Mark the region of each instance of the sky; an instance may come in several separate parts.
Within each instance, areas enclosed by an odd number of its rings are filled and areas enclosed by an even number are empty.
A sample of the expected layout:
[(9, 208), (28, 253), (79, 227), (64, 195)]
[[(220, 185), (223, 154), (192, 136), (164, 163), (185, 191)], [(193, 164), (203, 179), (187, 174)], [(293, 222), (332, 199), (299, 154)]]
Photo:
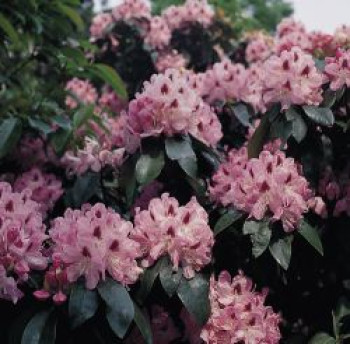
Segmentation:
[(294, 16), (305, 24), (308, 30), (320, 30), (329, 33), (333, 33), (336, 28), (343, 24), (347, 24), (350, 25), (350, 0), (289, 0), (289, 2), (293, 4), (295, 12)]
[[(294, 6), (295, 12), (295, 17), (303, 22), (306, 26), (308, 30), (320, 30), (329, 33), (333, 33), (336, 27), (338, 27), (342, 24), (350, 24), (350, 0), (287, 0)], [(121, 0), (109, 0), (110, 5), (115, 5), (123, 1)], [(95, 0), (96, 3), (103, 2), (103, 0)]]

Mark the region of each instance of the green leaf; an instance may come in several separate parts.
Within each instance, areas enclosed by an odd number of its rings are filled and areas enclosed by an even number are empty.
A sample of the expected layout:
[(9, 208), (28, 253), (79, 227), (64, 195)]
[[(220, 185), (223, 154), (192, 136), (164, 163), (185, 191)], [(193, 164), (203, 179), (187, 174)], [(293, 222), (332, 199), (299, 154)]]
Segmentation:
[(74, 24), (80, 32), (84, 30), (84, 22), (80, 15), (76, 10), (71, 7), (64, 4), (60, 2), (57, 2), (57, 6), (58, 10), (69, 18)]
[(68, 130), (72, 129), (71, 128), (71, 124), (70, 119), (65, 116), (61, 115), (57, 115), (53, 117), (52, 118), (52, 122), (57, 125), (61, 128)]
[(330, 108), (334, 105), (337, 100), (337, 92), (333, 91), (330, 88), (323, 93), (323, 101), (321, 105), (323, 107)]
[(146, 269), (141, 277), (140, 282), (140, 286), (138, 290), (136, 295), (137, 299), (140, 303), (143, 303), (146, 299), (151, 291), (154, 284), (163, 266), (163, 264), (166, 264), (165, 256), (164, 258), (159, 259), (153, 266)]
[(254, 257), (256, 258), (263, 254), (269, 245), (271, 238), (272, 232), (268, 221), (245, 221), (243, 228), (243, 234), (249, 235), (252, 243), (252, 252)]
[(260, 123), (258, 127), (251, 138), (248, 143), (248, 155), (249, 159), (254, 158), (258, 158), (260, 153), (262, 150), (268, 136), (270, 128), (270, 122), (266, 114), (265, 114)]
[(343, 297), (341, 297), (338, 302), (337, 305), (336, 309), (334, 313), (335, 316), (338, 322), (344, 317), (350, 315), (350, 302), (347, 298)]
[(50, 134), (54, 129), (49, 125), (45, 122), (40, 119), (36, 118), (30, 118), (32, 117), (28, 118), (28, 122), (31, 127), (46, 135)]
[(153, 343), (153, 339), (151, 327), (149, 322), (144, 315), (142, 311), (136, 303), (134, 303), (134, 308), (135, 312), (134, 321), (137, 326), (139, 329), (144, 339), (146, 344), (151, 344)]
[(197, 273), (194, 278), (189, 280), (183, 277), (178, 288), (177, 293), (184, 306), (195, 319), (198, 324), (202, 326), (206, 323), (208, 319), (210, 314), (209, 291), (209, 279), (202, 274)]
[(56, 337), (56, 323), (57, 321), (56, 314), (51, 311), (53, 310), (45, 310), (39, 313), (38, 313), (30, 320), (26, 326), (21, 339), (21, 344), (54, 344)]
[(322, 243), (316, 228), (312, 227), (311, 225), (304, 221), (302, 221), (299, 229), (298, 232), (302, 237), (306, 240), (323, 256), (324, 253)]
[(287, 235), (283, 238), (280, 238), (273, 242), (269, 244), (269, 249), (272, 255), (279, 265), (281, 265), (283, 269), (287, 270), (289, 266), (291, 258), (291, 245), (293, 238), (291, 235)]
[(178, 160), (178, 164), (187, 175), (193, 178), (196, 178), (197, 176), (197, 172), (198, 168), (197, 164), (197, 160), (196, 156), (192, 156), (190, 157), (182, 158)]
[(234, 105), (233, 104), (233, 109), (234, 113), (237, 118), (241, 123), (243, 125), (247, 127), (251, 127), (250, 120), (250, 116), (246, 105), (241, 103), (239, 103)]
[(90, 106), (84, 106), (78, 109), (75, 113), (73, 117), (73, 126), (76, 130), (78, 128), (85, 123), (93, 116), (94, 112), (94, 106), (92, 105), (88, 105)]
[(170, 160), (176, 160), (195, 157), (195, 153), (193, 150), (192, 146), (191, 141), (188, 136), (178, 136), (180, 137), (175, 137), (167, 138), (165, 141), (165, 147), (167, 155)]
[(22, 130), (22, 124), (20, 120), (16, 118), (12, 117), (7, 119), (6, 119), (1, 123), (0, 128), (0, 158), (2, 158), (8, 154), (14, 148), (21, 136)]
[(14, 44), (18, 45), (20, 41), (20, 39), (17, 31), (13, 26), (9, 20), (1, 13), (0, 14), (0, 27), (6, 34)]
[(304, 139), (307, 133), (308, 129), (306, 124), (304, 120), (301, 115), (297, 113), (292, 123), (292, 135), (296, 140), (299, 143)]
[(98, 296), (96, 291), (86, 289), (83, 283), (76, 283), (71, 290), (69, 301), (69, 315), (72, 327), (74, 328), (81, 325), (94, 316), (97, 310), (99, 305), (98, 300)]
[(242, 217), (242, 214), (239, 213), (235, 210), (231, 210), (233, 209), (229, 210), (219, 218), (214, 227), (214, 235), (216, 236), (228, 228), (234, 223)]
[(141, 184), (147, 184), (157, 178), (161, 172), (163, 168), (165, 163), (164, 156), (164, 152), (161, 150), (153, 150), (141, 155), (136, 164), (135, 170), (136, 180)]
[(97, 76), (103, 80), (112, 87), (119, 96), (121, 98), (125, 100), (129, 99), (128, 98), (128, 94), (124, 84), (122, 80), (116, 71), (111, 67), (107, 65), (101, 64), (94, 64), (92, 68), (92, 72)]
[(169, 297), (172, 297), (176, 292), (180, 283), (180, 282), (182, 275), (182, 270), (180, 267), (177, 272), (174, 272), (172, 266), (168, 258), (166, 259), (167, 263), (162, 265), (159, 276), (163, 288)]
[(307, 116), (316, 123), (322, 125), (328, 126), (332, 126), (334, 123), (334, 116), (332, 110), (328, 108), (323, 108), (315, 106), (303, 106), (303, 108)]
[(106, 317), (109, 324), (114, 333), (120, 338), (123, 339), (125, 335), (129, 328), (134, 318), (135, 313), (134, 310), (134, 306), (129, 294), (125, 288), (120, 284), (113, 280), (109, 278), (104, 282), (98, 286), (98, 291), (102, 298), (106, 304)]
[(72, 130), (69, 129), (59, 128), (56, 132), (51, 135), (51, 139), (50, 141), (54, 149), (57, 154), (62, 154), (64, 151), (67, 145), (72, 137)]
[(336, 344), (336, 342), (335, 338), (331, 337), (329, 334), (321, 332), (321, 333), (316, 334), (313, 338), (312, 336), (311, 340), (307, 343), (310, 344)]

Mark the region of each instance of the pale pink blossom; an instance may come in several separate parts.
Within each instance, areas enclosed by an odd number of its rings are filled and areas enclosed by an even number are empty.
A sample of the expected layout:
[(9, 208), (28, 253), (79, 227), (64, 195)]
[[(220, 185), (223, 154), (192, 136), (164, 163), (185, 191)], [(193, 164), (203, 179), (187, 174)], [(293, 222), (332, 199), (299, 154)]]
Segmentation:
[(167, 23), (162, 17), (158, 16), (155, 16), (150, 19), (149, 26), (149, 30), (148, 30), (144, 39), (146, 44), (155, 49), (162, 49), (168, 45), (170, 41), (171, 37), (171, 32), (167, 24)]
[(265, 289), (261, 292), (258, 292), (253, 289), (253, 284), (251, 280), (244, 276), (242, 272), (231, 280), (231, 277), (226, 270), (219, 275), (217, 282), (213, 276), (210, 282), (210, 293), (209, 297), (211, 306), (211, 315), (208, 322), (204, 327), (201, 334), (201, 338), (208, 344), (235, 343), (260, 344), (258, 343), (271, 344), (278, 344), (281, 338), (279, 327), (281, 320), (281, 316), (273, 311), (272, 307), (263, 305), (269, 290)]
[(173, 269), (177, 271), (179, 267), (183, 268), (183, 273), (186, 278), (192, 278), (194, 274), (206, 265), (210, 263), (211, 257), (211, 250), (214, 243), (213, 234), (208, 224), (208, 214), (198, 203), (194, 197), (186, 206), (180, 206), (175, 198), (169, 197), (169, 194), (164, 194), (159, 198), (152, 199), (149, 204), (148, 210), (144, 210), (136, 209), (135, 221), (135, 227), (131, 237), (140, 244), (143, 255), (142, 265), (146, 267), (150, 266), (161, 257), (168, 254), (173, 265)]
[(175, 50), (171, 50), (170, 52), (166, 51), (164, 52), (160, 52), (158, 56), (155, 65), (156, 63), (156, 68), (159, 73), (163, 73), (168, 69), (170, 68), (177, 69), (185, 68), (187, 64), (187, 60), (183, 55), (179, 53)]
[(268, 58), (272, 53), (272, 47), (273, 43), (271, 42), (270, 37), (268, 37), (262, 36), (249, 42), (249, 43), (246, 49), (246, 60), (251, 63), (254, 62), (261, 62)]
[(285, 18), (281, 21), (277, 27), (277, 37), (280, 38), (295, 32), (306, 33), (306, 29), (303, 23), (299, 21), (297, 21), (291, 17), (287, 18)]
[(280, 56), (271, 56), (264, 64), (265, 73), (263, 99), (266, 104), (281, 103), (283, 109), (287, 109), (292, 105), (319, 105), (322, 101), (322, 85), (324, 80), (323, 76), (317, 69), (312, 56), (300, 50), (300, 48), (294, 47), (289, 51), (283, 51)]
[(74, 78), (67, 82), (65, 89), (74, 95), (74, 99), (72, 96), (67, 96), (65, 102), (67, 107), (71, 109), (75, 108), (79, 105), (78, 101), (84, 104), (93, 104), (97, 101), (98, 95), (96, 90), (92, 84), (89, 81), (76, 78)]
[(138, 265), (136, 259), (141, 256), (140, 245), (129, 237), (133, 229), (132, 223), (122, 219), (119, 214), (99, 203), (93, 206), (87, 204), (82, 206), (82, 210), (77, 210), (67, 209), (63, 217), (56, 218), (53, 222), (50, 234), (54, 244), (54, 257), (60, 260), (65, 267), (68, 281), (72, 283), (76, 281), (83, 276), (85, 277), (85, 284), (88, 289), (94, 289), (100, 280), (104, 280), (107, 272), (114, 279), (124, 285), (132, 284), (136, 282), (142, 270)]
[(113, 18), (111, 14), (109, 13), (100, 13), (93, 17), (91, 26), (90, 27), (90, 34), (92, 39), (96, 39), (104, 37), (105, 31), (108, 27), (110, 25), (113, 23)]
[(308, 33), (297, 31), (296, 32), (292, 32), (280, 38), (275, 42), (275, 46), (274, 51), (275, 49), (276, 54), (280, 55), (284, 50), (290, 51), (293, 47), (297, 47), (301, 49), (302, 51), (307, 52), (311, 52), (313, 47), (312, 42)]
[(151, 10), (150, 6), (148, 2), (144, 0), (124, 0), (121, 4), (113, 8), (112, 12), (113, 16), (116, 21), (122, 20), (127, 21), (131, 19), (135, 19), (150, 18), (151, 16)]
[(126, 109), (127, 105), (127, 101), (120, 98), (117, 94), (117, 93), (107, 88), (105, 88), (102, 93), (98, 101), (99, 106), (110, 111), (115, 115), (115, 114), (119, 114), (121, 111)]
[(350, 47), (350, 25), (343, 25), (341, 26), (335, 30), (334, 37), (335, 42), (341, 47), (347, 49), (349, 49)]
[(47, 238), (43, 221), (42, 216), (39, 210), (40, 205), (34, 201), (30, 199), (31, 194), (30, 190), (23, 190), (21, 193), (13, 192), (11, 186), (7, 183), (1, 182), (0, 185), (0, 297), (11, 300), (15, 303), (23, 295), (16, 286), (28, 280), (30, 270), (42, 270), (46, 268), (47, 260), (42, 253), (43, 243)]
[(313, 209), (322, 216), (325, 214), (319, 199), (315, 199), (307, 181), (301, 172), (301, 167), (292, 158), (288, 158), (281, 152), (272, 153), (266, 150), (261, 152), (258, 158), (248, 160), (246, 148), (245, 147), (239, 150), (233, 150), (229, 153), (228, 161), (222, 164), (219, 169), (213, 177), (213, 186), (210, 187), (211, 198), (225, 206), (233, 206), (239, 210), (249, 214), (249, 217), (257, 220), (261, 220), (266, 217), (273, 222), (280, 221), (285, 231), (290, 232), (298, 228), (300, 222), (306, 212)]
[(330, 88), (335, 91), (343, 87), (343, 86), (350, 87), (350, 50), (344, 51), (338, 50), (335, 57), (326, 57), (326, 64), (324, 72), (326, 76), (330, 82)]
[(316, 31), (309, 33), (309, 38), (311, 42), (312, 47), (311, 51), (314, 56), (319, 57), (330, 56), (334, 56), (336, 52), (337, 45), (332, 35), (317, 31)]

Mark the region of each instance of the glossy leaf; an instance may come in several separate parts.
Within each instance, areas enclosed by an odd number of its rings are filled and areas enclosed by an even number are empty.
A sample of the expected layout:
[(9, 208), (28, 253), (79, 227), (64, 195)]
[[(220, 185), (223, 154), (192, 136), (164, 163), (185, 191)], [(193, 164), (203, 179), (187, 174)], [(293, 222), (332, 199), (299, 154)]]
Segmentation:
[(241, 103), (240, 103), (233, 105), (233, 109), (234, 113), (237, 118), (244, 126), (249, 127), (251, 126), (250, 121), (250, 116), (246, 105)]
[(50, 134), (54, 129), (48, 124), (40, 119), (36, 118), (28, 118), (28, 122), (31, 127), (46, 135)]
[(316, 334), (313, 338), (312, 336), (311, 340), (307, 343), (310, 344), (336, 344), (336, 342), (335, 338), (331, 337), (329, 334), (321, 332), (321, 333)]
[(0, 128), (0, 158), (3, 158), (5, 156), (14, 148), (21, 136), (22, 130), (22, 125), (20, 120), (16, 118), (12, 117), (7, 119), (6, 119), (1, 123)]
[(172, 265), (168, 258), (166, 258), (166, 264), (163, 264), (159, 275), (162, 286), (164, 290), (170, 298), (174, 295), (177, 290), (180, 283), (180, 281), (182, 277), (182, 270), (180, 267), (177, 272), (173, 271)]
[(256, 258), (263, 254), (269, 245), (271, 238), (272, 233), (268, 221), (245, 221), (243, 228), (243, 234), (249, 235), (252, 243), (252, 252), (254, 257)]
[(315, 106), (303, 106), (306, 115), (312, 120), (316, 123), (319, 124), (327, 126), (332, 126), (334, 123), (334, 116), (332, 110), (328, 108), (323, 108)]
[(196, 156), (191, 156), (193, 157), (188, 157), (179, 159), (178, 161), (179, 165), (186, 174), (193, 178), (196, 178), (197, 176), (197, 172), (198, 168), (197, 164), (197, 160)]
[(251, 158), (257, 158), (262, 150), (268, 136), (270, 128), (270, 122), (267, 116), (264, 116), (261, 121), (258, 127), (251, 138), (248, 143), (248, 157)]
[(234, 223), (242, 217), (242, 214), (239, 213), (235, 210), (229, 210), (224, 214), (222, 215), (216, 223), (214, 227), (214, 232), (215, 236), (219, 234), (228, 228)]
[(13, 26), (11, 22), (1, 13), (0, 14), (0, 27), (6, 34), (14, 44), (18, 44), (20, 41), (20, 39), (17, 31)]
[(174, 137), (168, 138), (165, 141), (165, 147), (168, 158), (172, 160), (176, 160), (194, 157), (196, 155), (195, 154), (192, 147), (191, 140), (187, 137), (182, 136), (178, 137)]
[(70, 19), (75, 25), (79, 31), (83, 31), (85, 26), (83, 20), (78, 12), (73, 8), (62, 3), (63, 2), (58, 2), (57, 5), (58, 9)]
[(146, 344), (152, 344), (153, 342), (152, 330), (150, 324), (148, 320), (144, 315), (142, 311), (136, 303), (134, 303), (134, 308), (135, 312), (134, 321), (141, 333), (144, 339)]
[(84, 124), (93, 116), (94, 112), (94, 106), (92, 105), (88, 106), (83, 106), (76, 111), (73, 117), (73, 127), (76, 129), (80, 127), (80, 126)]
[(304, 239), (308, 241), (311, 246), (312, 246), (322, 255), (324, 254), (323, 250), (323, 246), (316, 228), (312, 227), (311, 225), (304, 221), (302, 221), (299, 228), (298, 232)]
[(280, 238), (275, 241), (274, 241), (269, 245), (269, 249), (272, 255), (277, 262), (283, 269), (287, 270), (289, 266), (291, 258), (291, 250), (292, 236), (287, 234), (284, 238)]
[(164, 152), (159, 150), (160, 151), (155, 151), (147, 153), (141, 155), (138, 161), (137, 161), (135, 170), (136, 180), (141, 184), (147, 184), (157, 178), (161, 172), (163, 168), (165, 163), (164, 156)]

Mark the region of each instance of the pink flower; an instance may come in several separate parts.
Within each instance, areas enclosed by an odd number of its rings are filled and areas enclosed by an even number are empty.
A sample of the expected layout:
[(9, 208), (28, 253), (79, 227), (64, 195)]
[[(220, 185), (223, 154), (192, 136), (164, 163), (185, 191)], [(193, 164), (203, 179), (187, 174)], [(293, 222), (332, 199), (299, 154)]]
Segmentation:
[(158, 16), (155, 16), (150, 19), (149, 28), (148, 32), (146, 34), (145, 39), (145, 43), (149, 45), (151, 47), (155, 49), (161, 49), (168, 45), (170, 41), (171, 37), (171, 32), (166, 22), (162, 17)]
[(244, 66), (240, 64), (233, 64), (230, 60), (226, 59), (222, 61), (214, 64), (212, 69), (208, 70), (205, 74), (204, 83), (204, 90), (203, 92), (207, 101), (211, 103), (217, 100), (227, 101), (232, 100), (240, 99), (242, 89), (245, 83), (246, 72)]
[(299, 21), (295, 21), (292, 17), (287, 18), (283, 19), (277, 27), (277, 37), (280, 38), (295, 32), (305, 33), (306, 31), (305, 27), (303, 23)]
[(271, 56), (264, 64), (265, 73), (264, 84), (264, 93), (263, 98), (265, 103), (270, 104), (280, 102), (284, 110), (287, 109), (293, 104), (302, 105), (317, 105), (321, 103), (322, 99), (322, 92), (323, 76), (317, 69), (311, 55), (304, 53), (298, 47), (294, 47), (289, 51), (283, 51), (280, 56)]
[(350, 25), (343, 25), (341, 26), (335, 30), (334, 37), (335, 42), (341, 47), (346, 49), (350, 48)]
[(84, 104), (94, 104), (97, 100), (98, 95), (96, 90), (90, 82), (86, 80), (82, 80), (77, 78), (73, 78), (73, 79), (67, 82), (65, 89), (73, 94), (75, 98), (71, 96), (66, 96), (66, 104), (68, 108), (73, 109), (79, 106), (78, 101)]
[(331, 56), (335, 55), (336, 51), (336, 44), (333, 36), (322, 32), (321, 32), (316, 31), (309, 34), (309, 38), (312, 44), (312, 54), (317, 57), (330, 56)]
[(330, 88), (334, 91), (338, 90), (344, 86), (350, 87), (350, 50), (344, 51), (338, 50), (335, 57), (327, 57), (326, 59), (325, 74), (330, 82)]
[[(210, 108), (205, 104), (201, 98), (188, 82), (185, 72), (174, 70), (167, 70), (165, 74), (153, 75), (149, 82), (145, 82), (143, 92), (136, 95), (136, 99), (130, 102), (127, 117), (128, 133), (127, 131), (128, 140), (134, 142), (144, 137), (165, 135), (170, 136), (177, 134), (191, 134), (206, 143), (209, 142), (203, 136), (199, 127), (207, 124), (214, 125), (216, 133), (220, 131), (220, 124), (216, 116)], [(216, 134), (214, 139), (211, 140), (210, 144), (216, 144), (215, 140), (222, 137)], [(137, 147), (137, 142), (132, 148)], [(204, 130), (210, 129), (206, 126)]]
[(118, 114), (127, 107), (127, 101), (124, 100), (119, 97), (114, 91), (110, 90), (107, 88), (105, 88), (98, 101), (99, 106), (110, 111), (114, 114)]
[(308, 33), (297, 31), (296, 32), (292, 32), (286, 35), (285, 35), (277, 40), (275, 46), (275, 52), (279, 55), (285, 50), (286, 50), (290, 51), (293, 47), (297, 47), (301, 49), (302, 51), (307, 52), (311, 52), (312, 50), (312, 42)]
[(259, 343), (274, 344), (279, 343), (281, 336), (279, 326), (281, 319), (280, 315), (275, 313), (271, 307), (264, 305), (268, 291), (265, 289), (260, 293), (253, 290), (253, 285), (251, 280), (244, 276), (242, 272), (231, 280), (231, 277), (226, 270), (219, 275), (217, 282), (212, 276), (210, 283), (210, 293), (211, 315), (208, 322), (202, 330), (201, 337), (205, 343), (211, 344), (230, 343), (244, 343), (255, 344)]
[(22, 294), (18, 289), (17, 285), (27, 280), (31, 270), (42, 270), (46, 268), (47, 262), (46, 258), (42, 255), (42, 244), (48, 238), (45, 234), (45, 228), (39, 208), (39, 204), (30, 199), (31, 194), (30, 190), (23, 190), (21, 193), (13, 192), (10, 184), (1, 182), (0, 185), (0, 297), (12, 300), (15, 304)]
[(63, 194), (62, 183), (55, 175), (43, 173), (39, 168), (33, 168), (29, 171), (24, 173), (19, 177), (16, 180), (14, 184), (14, 192), (21, 192), (28, 188), (31, 192), (31, 199), (40, 204), (41, 212), (45, 215), (48, 211), (52, 210), (56, 202)]
[(102, 38), (108, 26), (113, 23), (113, 18), (111, 14), (107, 13), (100, 13), (93, 17), (91, 26), (90, 27), (90, 34), (93, 40), (94, 39)]
[(261, 61), (261, 62), (268, 58), (271, 55), (272, 51), (272, 44), (274, 44), (270, 41), (269, 37), (261, 36), (256, 39), (252, 40), (248, 45), (246, 49), (246, 60), (251, 63), (252, 62), (257, 62)]
[(79, 210), (67, 209), (63, 217), (57, 218), (53, 221), (50, 235), (54, 243), (54, 256), (60, 260), (66, 267), (67, 278), (70, 283), (77, 281), (79, 277), (84, 276), (87, 289), (94, 289), (97, 285), (99, 281), (105, 279), (106, 271), (114, 279), (124, 285), (134, 284), (142, 271), (138, 266), (136, 259), (141, 256), (139, 244), (130, 238), (130, 234), (133, 230), (132, 223), (124, 220), (110, 208), (106, 208), (103, 204), (97, 204), (93, 206), (86, 204)]
[(177, 271), (180, 266), (183, 268), (183, 273), (186, 278), (192, 278), (194, 274), (206, 265), (210, 263), (211, 257), (211, 252), (214, 242), (213, 235), (208, 223), (208, 216), (206, 212), (198, 203), (194, 197), (186, 206), (180, 206), (175, 198), (169, 197), (169, 194), (164, 194), (159, 198), (152, 199), (147, 210), (136, 209), (135, 221), (135, 227), (131, 237), (140, 244), (141, 249), (143, 253), (143, 259), (142, 264), (146, 267), (150, 266), (162, 256), (168, 254), (172, 262), (174, 270)]
[(187, 62), (186, 58), (175, 50), (171, 50), (173, 51), (167, 52), (167, 51), (159, 53), (159, 54), (156, 61), (156, 68), (159, 73), (164, 73), (167, 69), (171, 68), (176, 69), (186, 68)]
[(151, 9), (147, 1), (141, 0), (124, 0), (121, 4), (115, 7), (112, 11), (113, 16), (116, 21), (123, 20), (128, 21), (126, 20), (135, 19), (150, 18), (151, 16)]
[(260, 221), (267, 216), (272, 222), (281, 221), (283, 227), (286, 232), (290, 232), (296, 229), (304, 214), (310, 210), (315, 208), (321, 214), (320, 207), (321, 205), (316, 198), (312, 204), (313, 194), (306, 179), (302, 176), (300, 166), (296, 164), (293, 159), (285, 157), (284, 153), (280, 152), (272, 153), (266, 150), (260, 153), (259, 159), (247, 159), (246, 148), (239, 150), (232, 150), (229, 154), (228, 161), (222, 164), (213, 178), (213, 185), (210, 189), (211, 198), (225, 206), (231, 205), (244, 212), (248, 213), (250, 217)]

